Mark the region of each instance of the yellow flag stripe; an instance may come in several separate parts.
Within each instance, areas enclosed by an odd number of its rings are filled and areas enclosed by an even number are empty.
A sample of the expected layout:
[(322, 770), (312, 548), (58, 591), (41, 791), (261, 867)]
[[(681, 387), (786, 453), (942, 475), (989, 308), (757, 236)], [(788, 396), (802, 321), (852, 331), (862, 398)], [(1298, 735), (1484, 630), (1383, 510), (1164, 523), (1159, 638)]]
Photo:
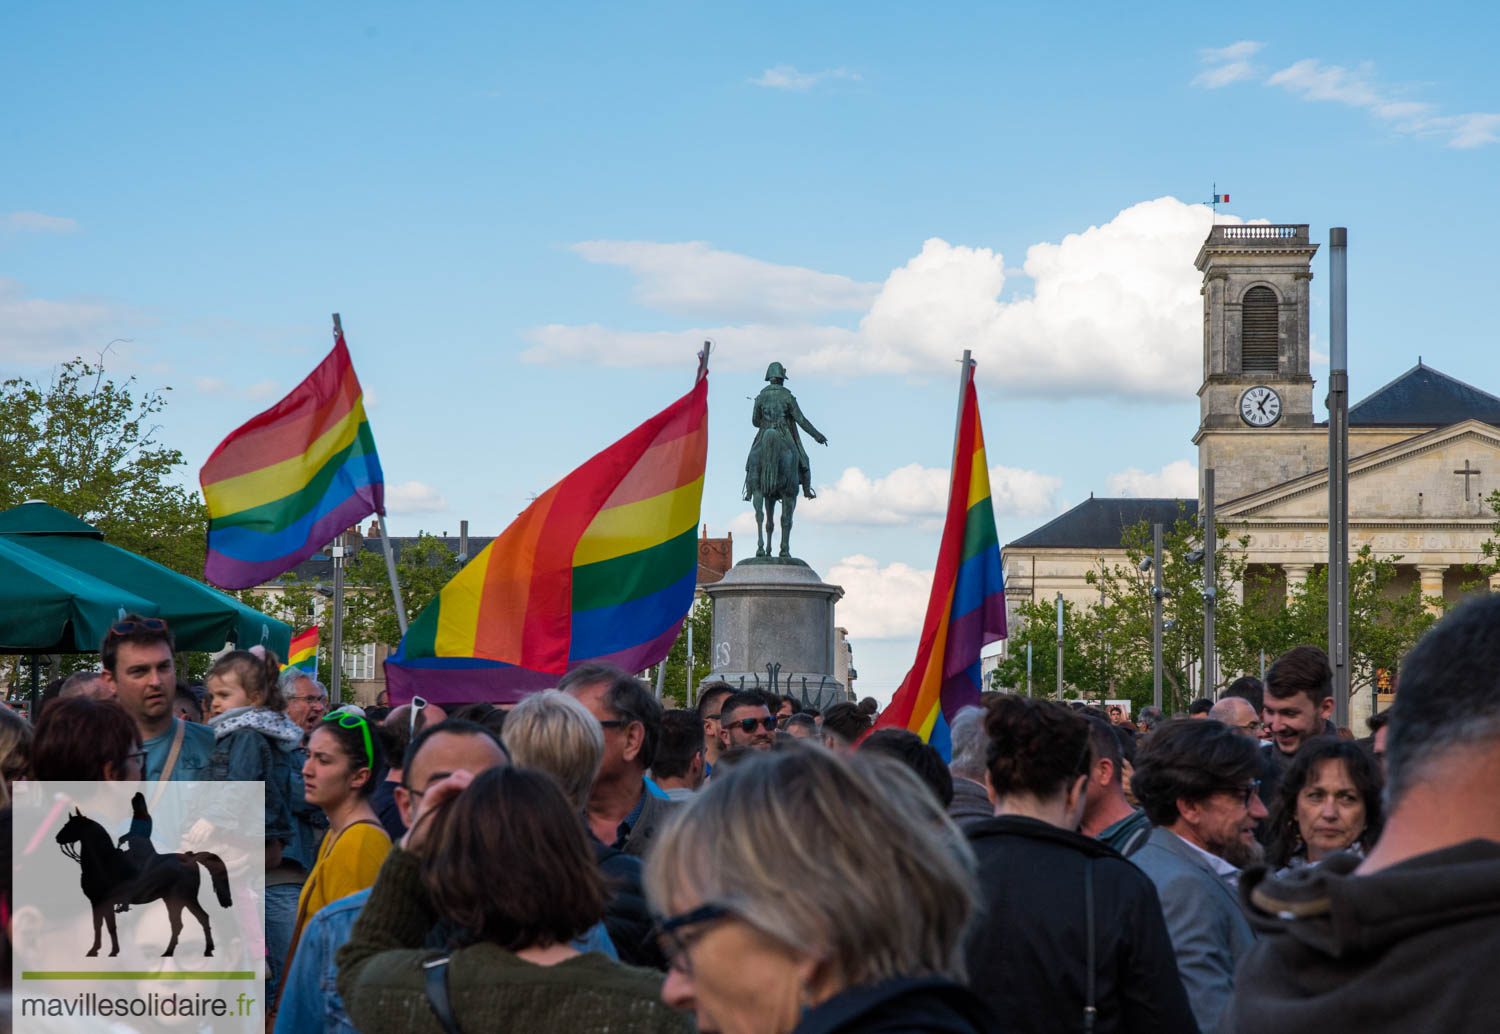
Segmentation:
[(646, 499), (602, 510), (594, 518), (578, 541), (573, 558), (574, 566), (600, 562), (644, 550), (676, 537), (696, 526), (700, 512), (703, 479), (701, 475), (694, 480), (677, 488)]

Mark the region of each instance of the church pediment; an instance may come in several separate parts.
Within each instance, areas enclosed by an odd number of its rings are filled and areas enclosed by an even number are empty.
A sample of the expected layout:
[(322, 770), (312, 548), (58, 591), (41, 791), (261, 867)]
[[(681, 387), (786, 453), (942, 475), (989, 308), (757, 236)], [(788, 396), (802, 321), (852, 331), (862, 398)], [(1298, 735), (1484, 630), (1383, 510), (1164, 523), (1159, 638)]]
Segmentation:
[[(1349, 509), (1351, 522), (1413, 522), (1456, 521), (1468, 523), (1489, 515), (1482, 499), (1500, 486), (1500, 428), (1472, 419), (1439, 428), (1350, 460)], [(1256, 493), (1218, 504), (1216, 518), (1226, 523), (1294, 523), (1327, 521), (1327, 467)]]

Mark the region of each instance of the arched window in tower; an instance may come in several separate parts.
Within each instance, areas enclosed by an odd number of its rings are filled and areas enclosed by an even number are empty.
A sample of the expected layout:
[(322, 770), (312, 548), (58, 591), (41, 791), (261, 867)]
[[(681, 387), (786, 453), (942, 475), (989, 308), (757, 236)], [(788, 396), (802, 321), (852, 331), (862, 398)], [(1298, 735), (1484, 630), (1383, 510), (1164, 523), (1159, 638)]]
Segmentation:
[(1247, 372), (1278, 372), (1279, 326), (1278, 300), (1275, 293), (1268, 287), (1258, 286), (1246, 291), (1242, 301), (1242, 371)]

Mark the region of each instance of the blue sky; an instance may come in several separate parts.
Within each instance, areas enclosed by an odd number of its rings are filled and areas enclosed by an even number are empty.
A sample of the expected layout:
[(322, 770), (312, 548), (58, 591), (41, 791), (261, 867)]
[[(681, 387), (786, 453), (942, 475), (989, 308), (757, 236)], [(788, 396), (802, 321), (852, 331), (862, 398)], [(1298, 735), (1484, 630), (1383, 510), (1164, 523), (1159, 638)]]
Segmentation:
[[(1234, 200), (1219, 217), (1350, 227), (1350, 382), (1356, 400), (1423, 358), (1441, 370), (1500, 393), (1500, 355), (1490, 323), (1500, 95), (1492, 54), (1494, 11), (1367, 4), (1140, 8), (863, 3), (578, 5), (549, 10), (493, 5), (7, 5), (0, 13), (0, 374), (38, 375), (58, 360), (112, 346), (111, 368), (173, 391), (161, 436), (187, 455), (186, 482), (222, 435), (294, 384), (327, 348), (327, 314), (341, 311), (393, 496), (392, 529), (495, 533), (539, 490), (688, 387), (699, 338), (714, 336), (711, 453), (703, 517), (714, 534), (733, 526), (740, 557), (754, 537), (738, 495), (752, 397), (770, 360), (784, 361), (804, 410), (831, 441), (812, 455), (822, 498), (798, 511), (795, 551), (849, 590), (839, 620), (850, 627), (863, 689), (885, 698), (910, 664), (936, 545), (961, 350), (975, 348), (1002, 542), (1024, 533), (1089, 494), (1176, 492), (1193, 481), (1200, 310), (1193, 256), (1213, 217), (1199, 203), (1215, 183)], [(1313, 348), (1327, 348), (1326, 253), (1314, 262)]]

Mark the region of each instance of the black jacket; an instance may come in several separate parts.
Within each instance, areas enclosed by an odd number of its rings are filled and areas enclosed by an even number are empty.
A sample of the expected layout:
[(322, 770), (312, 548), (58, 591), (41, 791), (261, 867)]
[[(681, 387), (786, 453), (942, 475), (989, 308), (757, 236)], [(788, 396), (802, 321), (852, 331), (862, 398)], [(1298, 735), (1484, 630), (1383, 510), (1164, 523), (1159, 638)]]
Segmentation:
[(1248, 871), (1241, 879), (1242, 904), (1261, 937), (1238, 968), (1235, 997), (1219, 1031), (1249, 1034), (1326, 1034), (1340, 1030), (1376, 1034), (1401, 1031), (1486, 1032), (1500, 1029), (1500, 984), (1493, 976), (1493, 960), (1500, 957), (1500, 843), (1475, 839), (1366, 875), (1353, 875), (1361, 859), (1345, 852), (1274, 879), (1263, 870)]
[(621, 961), (632, 965), (666, 969), (666, 960), (651, 934), (652, 923), (642, 887), (642, 865), (640, 860), (590, 837), (596, 860), (611, 892), (611, 899), (607, 905), (603, 921)]
[(964, 827), (976, 855), (984, 905), (967, 942), (970, 986), (1007, 1025), (1018, 1031), (1061, 1032), (1084, 1030), (1088, 967), (1087, 873), (1092, 869), (1096, 1034), (1127, 1032), (1174, 1034), (1197, 1031), (1153, 883), (1134, 865), (1102, 842), (1038, 820), (1015, 816), (1003, 816)]
[(945, 980), (928, 978), (924, 979), (895, 979), (871, 986), (851, 988), (836, 995), (805, 1013), (792, 1034), (999, 1034), (1007, 1030), (968, 989)]

